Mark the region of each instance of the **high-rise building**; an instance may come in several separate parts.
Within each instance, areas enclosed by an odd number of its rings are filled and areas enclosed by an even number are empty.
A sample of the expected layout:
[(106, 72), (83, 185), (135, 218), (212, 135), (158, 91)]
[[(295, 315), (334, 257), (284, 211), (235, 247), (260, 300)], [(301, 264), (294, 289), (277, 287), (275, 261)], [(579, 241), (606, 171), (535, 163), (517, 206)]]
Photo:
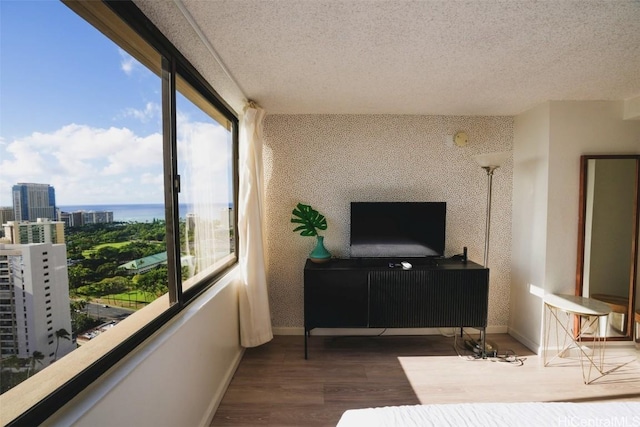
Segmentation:
[(15, 220), (15, 216), (13, 207), (9, 206), (4, 206), (6, 207), (0, 207), (0, 224), (3, 224), (9, 221), (11, 221)]
[(109, 223), (113, 223), (113, 211), (85, 211), (82, 213), (83, 217), (83, 224), (90, 224)]
[(109, 223), (113, 223), (113, 211), (83, 211), (67, 212), (61, 211), (59, 214), (59, 220), (65, 223), (69, 227), (77, 227), (89, 224)]
[[(14, 211), (12, 206), (6, 206), (4, 207), (0, 207), (0, 224), (4, 224), (15, 219)], [(0, 229), (0, 238), (4, 237), (4, 231)]]
[(56, 335), (62, 329), (72, 333), (68, 287), (68, 273), (66, 265), (66, 246), (62, 244), (41, 243), (24, 245), (0, 244), (0, 357), (15, 355), (21, 358), (31, 358), (37, 350), (45, 357), (38, 362), (45, 366), (75, 349), (75, 343), (70, 339), (65, 339)]
[(19, 222), (17, 221), (10, 221), (3, 224), (5, 238), (9, 240), (10, 243), (15, 244), (41, 243), (51, 243), (60, 244), (65, 242), (64, 222), (60, 221), (53, 221), (43, 218), (38, 218), (36, 222), (26, 221)]
[(12, 193), (13, 199), (14, 219), (17, 221), (36, 221), (37, 218), (47, 218), (51, 220), (56, 220), (55, 189), (48, 184), (24, 183), (19, 183), (13, 186)]
[(83, 225), (83, 211), (69, 212), (59, 211), (59, 220), (65, 223), (66, 227), (79, 227)]

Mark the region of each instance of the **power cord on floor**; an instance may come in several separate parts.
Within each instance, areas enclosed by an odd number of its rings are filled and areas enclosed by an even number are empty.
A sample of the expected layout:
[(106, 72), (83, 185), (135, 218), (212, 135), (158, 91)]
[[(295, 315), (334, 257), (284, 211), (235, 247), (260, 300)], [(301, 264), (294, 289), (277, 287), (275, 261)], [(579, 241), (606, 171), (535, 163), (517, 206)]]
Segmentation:
[[(467, 338), (463, 341), (463, 345), (462, 349), (458, 341), (458, 335), (454, 335), (454, 349), (460, 358), (469, 361), (487, 360), (493, 362), (509, 363), (518, 366), (522, 366), (526, 358), (520, 357), (511, 349), (506, 350), (503, 354), (499, 354), (496, 345), (485, 340), (485, 348), (484, 355), (481, 346), (481, 339), (476, 340), (465, 331)], [(467, 353), (462, 355), (461, 350)]]
[(516, 353), (511, 350), (506, 350), (504, 355), (497, 355), (489, 360), (495, 362), (500, 362), (513, 364), (517, 366), (522, 366), (527, 358), (518, 357)]

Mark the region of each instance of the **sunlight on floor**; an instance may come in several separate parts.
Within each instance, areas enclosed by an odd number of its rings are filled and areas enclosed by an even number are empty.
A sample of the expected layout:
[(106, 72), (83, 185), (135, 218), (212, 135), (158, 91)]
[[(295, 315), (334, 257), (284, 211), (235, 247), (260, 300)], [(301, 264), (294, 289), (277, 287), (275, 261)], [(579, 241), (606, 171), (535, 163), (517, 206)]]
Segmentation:
[[(470, 350), (458, 348), (458, 355), (450, 356), (416, 356), (398, 357), (398, 362), (402, 368), (408, 382), (421, 403), (492, 402), (548, 401), (549, 391), (553, 389), (555, 401), (576, 401), (623, 400), (627, 399), (640, 400), (640, 353), (629, 347), (608, 347), (603, 367), (604, 376), (594, 369), (589, 386), (584, 384), (580, 359), (576, 356), (557, 358), (557, 364), (545, 367), (540, 356), (533, 354), (519, 356), (498, 348), (498, 357), (477, 358)], [(615, 394), (615, 386), (623, 384), (630, 386), (638, 393)]]

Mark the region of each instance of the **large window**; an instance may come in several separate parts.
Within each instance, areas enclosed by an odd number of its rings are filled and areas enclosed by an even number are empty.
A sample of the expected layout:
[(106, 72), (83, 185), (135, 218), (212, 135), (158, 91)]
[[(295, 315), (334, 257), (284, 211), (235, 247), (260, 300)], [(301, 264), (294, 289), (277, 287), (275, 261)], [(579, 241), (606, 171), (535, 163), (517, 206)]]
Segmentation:
[(178, 171), (181, 189), (179, 196), (180, 217), (185, 219), (180, 228), (180, 244), (182, 260), (182, 273), (183, 289), (201, 280), (235, 259), (235, 227), (234, 176), (232, 168), (234, 155), (233, 130), (233, 123), (210, 106), (195, 89), (179, 75), (176, 81), (179, 94), (176, 98), (177, 116), (177, 125)]
[[(50, 219), (65, 222), (63, 257), (43, 257), (35, 263), (17, 243), (0, 247), (0, 281), (0, 310), (2, 314), (2, 399), (11, 397), (13, 386), (38, 388), (44, 381), (55, 386), (41, 391), (41, 399), (12, 422), (37, 425), (163, 325), (237, 262), (237, 118), (200, 75), (131, 2), (74, 1), (55, 2), (0, 2), (2, 22), (2, 92), (0, 138), (0, 206), (12, 206), (11, 188), (18, 183), (47, 183), (54, 189), (58, 217)], [(93, 348), (91, 342), (108, 338), (100, 332), (118, 327), (126, 320), (132, 333), (65, 378), (56, 373), (56, 383), (42, 378), (73, 353)], [(29, 334), (11, 311), (18, 305), (9, 295), (19, 283), (29, 297), (19, 318), (28, 317)], [(23, 279), (24, 271), (47, 270), (51, 263), (53, 271), (66, 271), (41, 283), (36, 274)], [(53, 314), (43, 311), (37, 302), (42, 296)], [(47, 250), (60, 250), (55, 241), (45, 243)], [(9, 266), (20, 265), (19, 273)], [(28, 335), (30, 342), (19, 342)]]

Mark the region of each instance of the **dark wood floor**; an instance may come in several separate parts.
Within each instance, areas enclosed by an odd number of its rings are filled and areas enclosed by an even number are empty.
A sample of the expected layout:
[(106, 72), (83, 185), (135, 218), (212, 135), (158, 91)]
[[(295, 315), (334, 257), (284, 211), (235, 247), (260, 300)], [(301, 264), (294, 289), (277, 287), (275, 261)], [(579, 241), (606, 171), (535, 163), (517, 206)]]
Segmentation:
[(457, 338), (457, 352), (452, 337), (434, 336), (405, 337), (397, 336), (363, 337), (336, 337), (314, 336), (310, 338), (309, 360), (303, 358), (303, 336), (277, 336), (269, 343), (257, 348), (247, 349), (239, 367), (212, 421), (211, 426), (335, 426), (344, 411), (355, 408), (436, 403), (490, 402), (566, 401), (573, 402), (623, 400), (640, 401), (640, 363), (637, 352), (629, 348), (607, 347), (607, 366), (621, 366), (613, 372), (588, 385), (583, 384), (581, 368), (577, 360), (562, 361), (561, 366), (544, 367), (540, 358), (506, 334), (487, 336), (496, 347), (500, 358), (475, 359)]

